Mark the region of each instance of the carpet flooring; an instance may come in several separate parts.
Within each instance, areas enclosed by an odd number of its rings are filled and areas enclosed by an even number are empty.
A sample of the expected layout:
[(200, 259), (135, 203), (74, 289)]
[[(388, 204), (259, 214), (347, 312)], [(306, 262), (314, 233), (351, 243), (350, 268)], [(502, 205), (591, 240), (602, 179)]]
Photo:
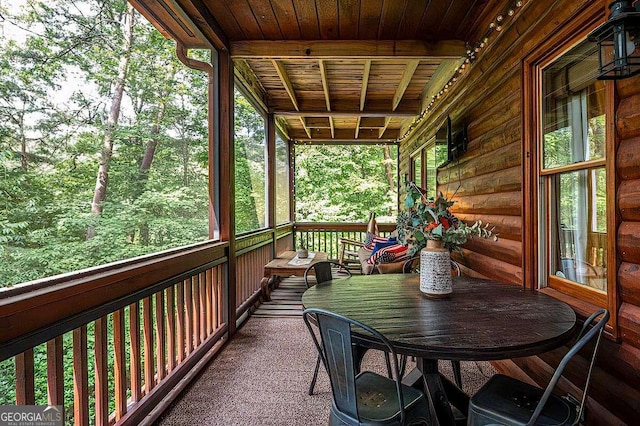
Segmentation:
[[(174, 402), (155, 424), (164, 426), (175, 425), (247, 425), (305, 425), (326, 424), (331, 403), (331, 394), (327, 375), (321, 367), (315, 394), (310, 397), (307, 392), (316, 358), (315, 348), (300, 316), (283, 317), (252, 317), (245, 323), (232, 340), (210, 364), (204, 368), (201, 374)], [(494, 372), (489, 363), (462, 362), (462, 373), (465, 391), (470, 394), (480, 387)], [(378, 351), (369, 351), (363, 362), (363, 368), (385, 374), (384, 360)], [(451, 378), (450, 361), (441, 362), (441, 372)]]

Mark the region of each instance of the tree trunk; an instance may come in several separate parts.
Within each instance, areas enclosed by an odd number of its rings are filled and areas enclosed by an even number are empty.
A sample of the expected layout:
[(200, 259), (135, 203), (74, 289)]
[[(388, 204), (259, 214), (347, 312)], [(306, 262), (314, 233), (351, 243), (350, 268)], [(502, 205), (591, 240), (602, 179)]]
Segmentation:
[[(120, 59), (118, 65), (118, 73), (116, 81), (114, 83), (115, 87), (109, 114), (106, 125), (100, 157), (99, 164), (93, 198), (91, 206), (91, 211), (94, 216), (99, 216), (102, 212), (102, 205), (106, 198), (110, 163), (112, 155), (114, 134), (117, 128), (126, 79), (133, 40), (134, 16), (134, 11), (132, 6), (128, 4), (126, 13), (123, 19), (123, 54)], [(94, 226), (89, 226), (87, 233), (87, 238), (89, 239), (95, 236), (96, 232)]]
[(389, 191), (392, 192), (396, 190), (395, 181), (393, 171), (389, 145), (384, 145), (383, 150), (385, 165), (385, 172), (389, 187)]

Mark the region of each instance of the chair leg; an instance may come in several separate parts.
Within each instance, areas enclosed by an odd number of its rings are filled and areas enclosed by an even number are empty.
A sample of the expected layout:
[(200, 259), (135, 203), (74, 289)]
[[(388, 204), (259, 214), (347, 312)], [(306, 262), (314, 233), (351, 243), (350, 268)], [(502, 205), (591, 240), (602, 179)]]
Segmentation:
[(460, 389), (462, 389), (462, 381), (460, 365), (460, 361), (458, 361), (452, 360), (451, 362), (456, 386)]
[(385, 352), (385, 358), (388, 376), (389, 378), (393, 379), (393, 375), (391, 367), (391, 363), (389, 357), (392, 355), (389, 353)]
[(319, 371), (319, 369), (321, 361), (320, 355), (318, 355), (314, 371), (314, 373), (309, 389), (308, 393), (309, 395), (313, 395), (314, 388), (316, 383)]
[(406, 371), (406, 367), (408, 362), (408, 357), (405, 355), (401, 355), (400, 362), (400, 378), (404, 377)]

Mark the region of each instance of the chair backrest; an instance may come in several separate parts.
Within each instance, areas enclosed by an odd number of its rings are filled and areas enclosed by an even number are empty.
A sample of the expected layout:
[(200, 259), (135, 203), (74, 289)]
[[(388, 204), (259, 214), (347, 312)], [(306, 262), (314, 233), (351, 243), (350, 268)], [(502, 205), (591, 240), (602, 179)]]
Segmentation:
[[(403, 266), (403, 273), (418, 273), (420, 266), (420, 255), (411, 258), (406, 261)], [(450, 260), (452, 276), (461, 276), (461, 270), (459, 264), (453, 260)]]
[(316, 280), (316, 284), (320, 284), (334, 279), (333, 273), (333, 269), (337, 269), (340, 273), (346, 275), (342, 279), (353, 276), (346, 266), (337, 262), (329, 261), (320, 261), (322, 262), (317, 262), (309, 266), (304, 273), (304, 279), (307, 289), (311, 286), (309, 279), (308, 280), (310, 273), (313, 269)]
[[(579, 420), (582, 416), (586, 399), (591, 376), (598, 350), (599, 344), (604, 327), (608, 321), (610, 316), (608, 310), (604, 309), (600, 309), (592, 314), (585, 322), (577, 338), (576, 342), (563, 358), (554, 373), (534, 411), (527, 425), (534, 425), (559, 379), (564, 369), (573, 356), (577, 353), (588, 343), (595, 338), (596, 340), (592, 354), (589, 368), (587, 374), (583, 392), (579, 407), (577, 418)], [(588, 328), (599, 315), (601, 317), (590, 330)]]
[[(354, 363), (354, 358), (351, 331), (352, 326), (357, 327), (359, 332), (367, 335), (367, 339), (371, 339), (384, 346), (391, 356), (393, 377), (395, 381), (398, 396), (400, 415), (400, 424), (404, 424), (405, 416), (403, 394), (402, 395), (400, 372), (395, 350), (388, 340), (380, 333), (374, 329), (360, 322), (329, 311), (317, 309), (308, 309), (303, 312), (303, 318), (311, 334), (313, 341), (321, 357), (329, 376), (335, 407), (342, 413), (360, 422), (356, 393), (356, 367)], [(313, 330), (312, 324), (316, 324), (320, 332), (320, 342)]]

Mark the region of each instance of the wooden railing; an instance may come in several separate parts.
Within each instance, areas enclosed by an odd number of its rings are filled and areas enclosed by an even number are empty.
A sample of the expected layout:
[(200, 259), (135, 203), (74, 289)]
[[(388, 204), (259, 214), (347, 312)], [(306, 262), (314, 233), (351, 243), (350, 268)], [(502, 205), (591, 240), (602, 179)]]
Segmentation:
[(66, 275), (46, 279), (0, 293), (0, 358), (3, 374), (12, 371), (10, 364), (14, 364), (15, 393), (7, 403), (64, 405), (65, 409), (65, 424), (142, 424), (167, 406), (163, 399), (170, 393), (177, 393), (184, 385), (214, 353), (226, 336), (227, 318), (224, 296), (226, 263), (225, 244), (206, 243)]
[[(0, 376), (11, 385), (3, 387), (7, 394), (0, 395), (0, 404), (36, 405), (61, 405), (65, 407), (65, 424), (134, 425), (150, 423), (167, 407), (170, 402), (217, 352), (228, 338), (230, 312), (226, 296), (228, 289), (228, 243), (207, 242), (86, 270), (35, 281), (0, 292)], [(263, 267), (277, 252), (293, 249), (293, 224), (238, 237), (236, 244), (235, 318), (239, 317), (259, 302)]]
[[(305, 246), (309, 251), (320, 251), (328, 253), (328, 259), (338, 259), (341, 238), (347, 238), (363, 242), (366, 236), (367, 223), (296, 223), (294, 227), (295, 231), (295, 247)], [(388, 236), (396, 227), (396, 223), (392, 224), (378, 224), (378, 226), (381, 236)]]

